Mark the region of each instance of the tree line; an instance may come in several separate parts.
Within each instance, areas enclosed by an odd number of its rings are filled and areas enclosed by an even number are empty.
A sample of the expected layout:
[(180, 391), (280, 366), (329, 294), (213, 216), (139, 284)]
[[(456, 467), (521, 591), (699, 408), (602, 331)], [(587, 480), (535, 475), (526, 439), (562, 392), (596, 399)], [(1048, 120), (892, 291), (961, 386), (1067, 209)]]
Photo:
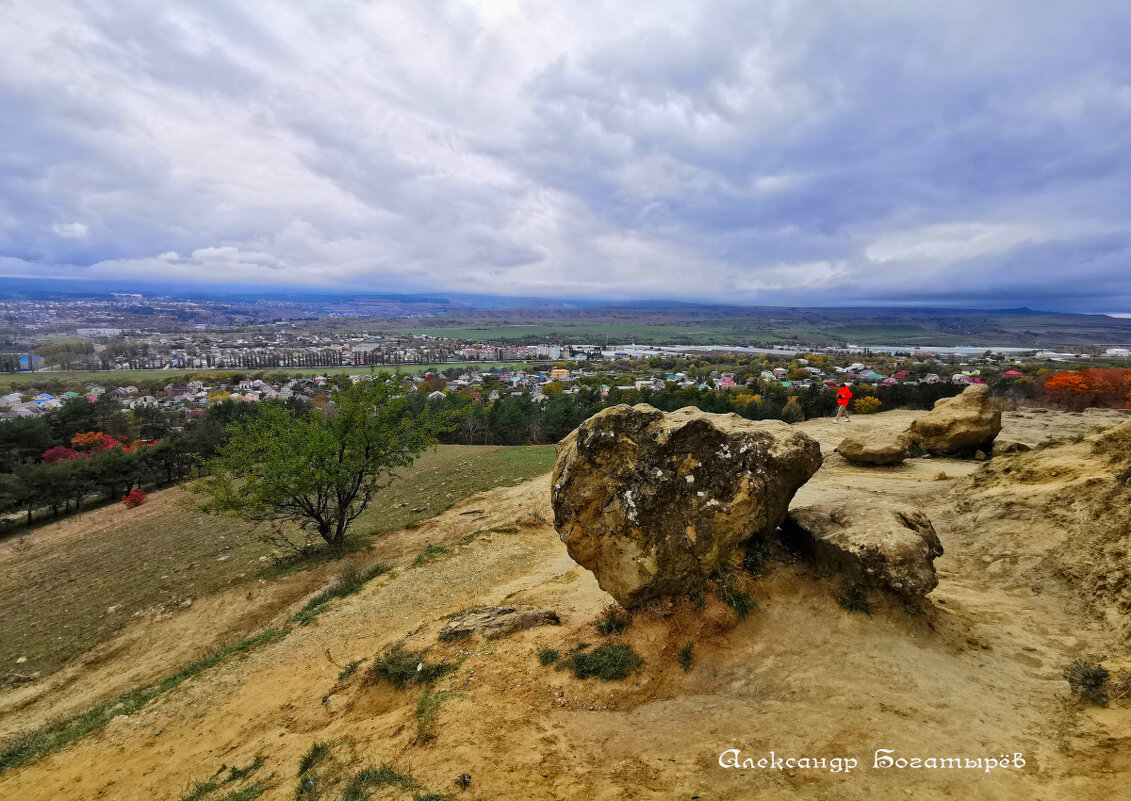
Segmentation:
[[(293, 398), (256, 403), (223, 401), (189, 412), (150, 406), (125, 411), (114, 397), (104, 394), (92, 402), (79, 396), (38, 417), (0, 421), (0, 514), (9, 528), (18, 512), (28, 524), (37, 516), (58, 516), (76, 511), (92, 498), (115, 501), (135, 488), (158, 488), (206, 475), (217, 456), (227, 453), (231, 462), (240, 449), (224, 451), (231, 437), (264, 419), (280, 431), (290, 426), (318, 431), (319, 419), (341, 413), (334, 397), (355, 399), (348, 378), (339, 377), (313, 402)], [(431, 399), (426, 391), (377, 379), (381, 408), (398, 410), (398, 420), (444, 420), (429, 434), (444, 443), (513, 445), (556, 442), (601, 409), (621, 403), (648, 403), (666, 412), (692, 405), (706, 412), (738, 414), (750, 420), (775, 419), (793, 422), (835, 413), (835, 388), (819, 384), (806, 387), (786, 387), (777, 382), (760, 382), (727, 391), (699, 387), (652, 389), (613, 386), (604, 399), (597, 386), (579, 386), (577, 393), (565, 393), (561, 385), (546, 385), (546, 398), (536, 401), (530, 391), (515, 392), (498, 383), (485, 384), (484, 394), (497, 387), (501, 395), (493, 402), (472, 398), (469, 392), (453, 392)], [(856, 385), (856, 398), (875, 396), (883, 409), (899, 408), (928, 409), (939, 398), (959, 393), (962, 385), (932, 384), (878, 386)]]

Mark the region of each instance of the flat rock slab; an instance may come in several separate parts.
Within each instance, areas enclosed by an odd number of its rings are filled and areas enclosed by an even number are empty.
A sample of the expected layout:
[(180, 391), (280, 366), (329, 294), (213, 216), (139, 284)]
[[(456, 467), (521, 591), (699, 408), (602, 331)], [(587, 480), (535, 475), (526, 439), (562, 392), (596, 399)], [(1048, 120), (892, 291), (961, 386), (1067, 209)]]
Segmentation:
[(561, 621), (557, 612), (548, 610), (544, 611), (522, 609), (517, 607), (503, 607), (491, 606), (477, 608), (459, 615), (448, 622), (442, 629), (439, 635), (440, 641), (451, 642), (477, 634), (487, 639), (491, 639), (511, 634), (518, 631), (545, 625), (560, 625)]
[(867, 499), (835, 503), (818, 504), (791, 510), (785, 528), (787, 537), (813, 557), (818, 566), (841, 574), (854, 583), (866, 588), (886, 590), (908, 599), (920, 598), (933, 590), (938, 584), (933, 562), (944, 551), (930, 520), (920, 510), (892, 503)]
[(850, 435), (841, 441), (835, 451), (848, 461), (858, 464), (883, 466), (901, 463), (908, 455), (910, 440), (906, 434), (895, 434), (888, 432), (863, 432)]
[(606, 408), (589, 419), (559, 443), (551, 493), (556, 527), (572, 558), (595, 574), (600, 586), (628, 609), (658, 597), (691, 594), (738, 545), (754, 537), (769, 537), (783, 520), (793, 495), (822, 465), (819, 443), (783, 421), (750, 421), (733, 414), (707, 414), (691, 406), (668, 414), (644, 404)]

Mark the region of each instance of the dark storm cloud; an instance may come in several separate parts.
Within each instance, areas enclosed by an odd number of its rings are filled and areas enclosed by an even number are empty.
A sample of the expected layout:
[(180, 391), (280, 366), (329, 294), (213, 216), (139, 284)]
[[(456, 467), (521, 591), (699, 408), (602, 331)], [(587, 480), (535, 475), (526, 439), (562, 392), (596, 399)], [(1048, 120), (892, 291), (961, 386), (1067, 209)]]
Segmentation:
[(1126, 48), (1131, 12), (1115, 2), (738, 3), (456, 2), (439, 3), (196, 4), (12, 2), (0, 8), (0, 96), (0, 267), (5, 273), (160, 277), (181, 280), (299, 283), (604, 297), (665, 297), (759, 303), (932, 302), (1130, 311), (1128, 232), (1131, 226), (1131, 61)]

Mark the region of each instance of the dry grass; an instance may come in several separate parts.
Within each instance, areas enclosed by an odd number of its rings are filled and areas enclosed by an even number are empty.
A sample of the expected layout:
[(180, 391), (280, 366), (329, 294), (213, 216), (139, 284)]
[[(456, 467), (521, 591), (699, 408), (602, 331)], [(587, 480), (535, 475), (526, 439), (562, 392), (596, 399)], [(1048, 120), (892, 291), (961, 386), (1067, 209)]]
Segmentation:
[[(21, 672), (45, 677), (73, 658), (113, 636), (141, 614), (161, 614), (175, 609), (187, 599), (197, 599), (229, 587), (308, 568), (340, 554), (279, 567), (272, 558), (272, 550), (240, 521), (203, 515), (185, 503), (182, 489), (154, 492), (145, 506), (131, 512), (118, 507), (95, 510), (37, 529), (32, 547), (17, 538), (3, 557), (4, 580), (0, 584), (0, 665), (14, 666), (22, 656)], [(554, 460), (554, 446), (515, 447), (441, 446), (422, 455), (412, 467), (404, 470), (355, 524), (356, 548), (367, 547), (372, 538), (434, 516), (472, 494), (516, 480), (524, 480), (548, 471)]]

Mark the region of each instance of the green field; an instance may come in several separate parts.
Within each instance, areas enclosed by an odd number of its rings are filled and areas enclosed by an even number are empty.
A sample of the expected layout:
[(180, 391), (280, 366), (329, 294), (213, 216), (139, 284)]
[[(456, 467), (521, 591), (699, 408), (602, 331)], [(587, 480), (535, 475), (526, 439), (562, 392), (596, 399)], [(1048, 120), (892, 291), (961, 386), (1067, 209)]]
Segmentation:
[[(273, 551), (244, 522), (202, 514), (183, 490), (176, 488), (152, 494), (150, 501), (132, 511), (115, 504), (31, 529), (16, 529), (4, 542), (10, 549), (2, 561), (4, 580), (0, 585), (0, 663), (0, 684), (11, 670), (48, 675), (79, 654), (108, 639), (134, 619), (134, 613), (278, 575), (280, 568), (271, 560), (259, 561)], [(545, 474), (554, 466), (555, 446), (475, 446), (439, 445), (402, 470), (354, 524), (355, 548), (365, 548), (375, 538), (435, 515), (475, 493)], [(320, 563), (315, 559), (286, 569), (303, 569)], [(29, 536), (21, 548), (17, 542), (26, 531)]]
[(749, 344), (767, 346), (795, 342), (815, 344), (925, 344), (943, 346), (961, 343), (954, 335), (913, 324), (839, 324), (835, 323), (815, 324), (800, 322), (792, 325), (780, 320), (747, 319), (723, 321), (644, 323), (562, 323), (461, 325), (449, 328), (396, 329), (398, 332), (477, 341), (482, 340), (517, 343), (551, 342), (567, 344), (627, 345), (736, 345)]
[(551, 342), (565, 344), (595, 344), (603, 346), (607, 339), (610, 345), (629, 343), (683, 345), (742, 344), (753, 342), (779, 342), (783, 339), (768, 325), (737, 325), (727, 322), (712, 321), (705, 323), (613, 323), (609, 324), (581, 323), (500, 324), (464, 325), (448, 328), (437, 327), (396, 329), (400, 333), (452, 338), (477, 341), (484, 339), (503, 342)]

